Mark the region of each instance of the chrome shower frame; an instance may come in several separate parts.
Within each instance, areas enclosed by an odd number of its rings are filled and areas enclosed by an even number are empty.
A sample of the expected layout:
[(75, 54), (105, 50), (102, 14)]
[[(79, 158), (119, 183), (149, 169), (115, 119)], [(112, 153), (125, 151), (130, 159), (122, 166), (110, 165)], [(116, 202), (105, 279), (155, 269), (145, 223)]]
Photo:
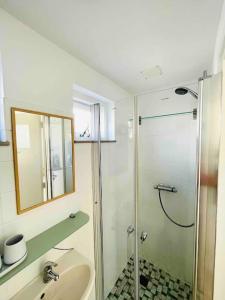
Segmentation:
[(93, 201), (93, 218), (94, 240), (94, 247), (95, 269), (96, 273), (95, 280), (95, 291), (96, 299), (104, 299), (104, 274), (103, 237), (103, 228), (102, 205), (102, 186), (101, 151), (101, 136), (100, 127), (101, 121), (100, 104), (98, 103), (92, 106), (94, 119), (92, 121), (94, 130), (93, 135), (93, 139), (91, 148), (92, 152), (92, 179)]
[(133, 146), (134, 148), (134, 197), (135, 201), (134, 206), (135, 235), (134, 256), (134, 261), (135, 283), (135, 300), (139, 300), (139, 247), (139, 229), (138, 222), (139, 200), (139, 175), (138, 177), (139, 169), (139, 148), (138, 144), (139, 136), (139, 119), (138, 104), (138, 100), (136, 95), (134, 98), (133, 126), (134, 138)]

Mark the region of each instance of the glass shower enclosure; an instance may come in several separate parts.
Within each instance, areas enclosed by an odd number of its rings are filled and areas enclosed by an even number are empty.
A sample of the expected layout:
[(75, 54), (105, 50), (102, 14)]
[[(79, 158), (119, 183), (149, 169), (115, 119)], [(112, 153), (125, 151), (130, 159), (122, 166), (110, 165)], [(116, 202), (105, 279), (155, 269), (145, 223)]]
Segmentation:
[[(179, 95), (175, 93), (176, 87), (140, 95), (133, 98), (116, 102), (116, 141), (106, 143), (101, 141), (100, 126), (101, 122), (99, 105), (95, 106), (96, 141), (93, 145), (93, 172), (95, 246), (96, 280), (96, 299), (136, 299), (211, 299), (196, 297), (197, 286), (204, 276), (197, 280), (197, 259), (199, 215), (200, 179), (200, 154), (201, 136), (200, 132), (202, 121), (201, 116), (202, 110), (202, 93), (197, 99), (190, 93)], [(187, 87), (197, 93), (198, 83)]]
[[(176, 94), (174, 89), (159, 91), (149, 94), (138, 96), (138, 107), (140, 119), (138, 140), (139, 146), (139, 168), (138, 172), (139, 188), (138, 208), (139, 216), (138, 224), (139, 230), (139, 275), (140, 279), (139, 290), (139, 298), (156, 299), (192, 299), (193, 276), (195, 252), (195, 240), (197, 197), (196, 181), (197, 175), (197, 144), (198, 122), (196, 114), (198, 103), (194, 97), (189, 94), (182, 96)], [(198, 86), (190, 86), (194, 91)]]

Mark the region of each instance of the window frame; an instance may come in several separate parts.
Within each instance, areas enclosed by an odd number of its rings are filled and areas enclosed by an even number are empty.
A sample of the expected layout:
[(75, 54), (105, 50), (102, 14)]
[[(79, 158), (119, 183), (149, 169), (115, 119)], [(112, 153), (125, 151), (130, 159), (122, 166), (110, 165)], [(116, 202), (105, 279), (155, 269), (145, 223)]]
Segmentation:
[[(86, 100), (81, 99), (81, 97), (77, 98), (78, 97), (74, 97), (73, 100), (73, 111), (75, 127), (75, 133), (74, 135), (76, 139), (76, 142), (93, 142), (94, 140), (94, 124), (93, 126), (94, 118), (94, 111), (92, 108), (93, 105), (97, 103), (100, 104), (102, 122), (101, 123), (101, 140), (106, 142), (115, 141), (115, 107), (114, 102), (113, 102), (109, 100), (105, 101), (97, 99), (82, 97)], [(77, 136), (76, 127), (76, 118), (75, 107), (76, 103), (79, 105), (83, 105), (89, 107), (90, 107), (91, 117), (92, 120), (90, 128), (90, 138), (81, 138)]]

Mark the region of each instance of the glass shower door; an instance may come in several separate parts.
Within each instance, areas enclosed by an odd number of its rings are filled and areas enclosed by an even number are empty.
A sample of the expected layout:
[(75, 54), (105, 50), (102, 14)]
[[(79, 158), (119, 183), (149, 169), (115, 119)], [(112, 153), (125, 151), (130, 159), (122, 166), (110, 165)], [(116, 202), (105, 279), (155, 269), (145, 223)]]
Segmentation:
[(124, 99), (115, 103), (115, 141), (100, 142), (101, 152), (101, 183), (102, 231), (102, 264), (103, 279), (102, 283), (103, 289), (104, 299), (134, 299), (135, 282), (134, 277), (134, 208), (134, 185), (133, 132), (132, 126), (133, 112), (133, 103), (130, 99), (124, 100)]
[[(196, 299), (196, 293), (202, 298), (211, 299), (213, 288), (214, 249), (212, 247), (215, 234), (217, 179), (217, 166), (215, 158), (218, 159), (220, 101), (221, 97), (220, 92), (221, 79), (220, 75), (212, 77), (203, 77), (198, 100), (189, 93), (184, 96), (176, 95), (174, 88), (135, 97), (134, 114), (132, 101), (116, 103), (116, 142), (102, 143), (100, 133), (100, 112), (98, 116), (98, 134), (96, 143), (93, 143), (93, 162), (97, 164), (93, 187), (98, 186), (94, 204), (95, 220), (99, 223), (95, 227), (100, 234), (95, 239), (95, 246), (97, 255), (96, 278), (97, 299), (152, 299), (156, 300), (181, 299)], [(197, 85), (187, 87), (197, 91)], [(209, 222), (207, 232), (205, 228), (205, 221)], [(199, 216), (199, 206), (202, 212)], [(214, 96), (214, 102), (210, 101)]]
[(140, 278), (139, 293), (140, 299), (180, 299), (191, 299), (193, 282), (193, 275), (195, 251), (195, 220), (197, 199), (196, 190), (196, 165), (197, 129), (196, 110), (198, 102), (189, 95), (181, 99), (174, 93), (174, 89), (145, 95), (138, 98), (138, 107), (140, 116), (139, 137), (139, 199), (138, 203), (139, 253), (139, 274)]
[(134, 197), (134, 174), (133, 135), (133, 101), (130, 99), (124, 99), (115, 103), (115, 141), (101, 141), (101, 117), (99, 104), (94, 105), (95, 143), (92, 144), (93, 178), (94, 206), (95, 250), (96, 280), (96, 299), (100, 300), (105, 299), (135, 299), (134, 248), (135, 229), (134, 218), (134, 210), (135, 206)]

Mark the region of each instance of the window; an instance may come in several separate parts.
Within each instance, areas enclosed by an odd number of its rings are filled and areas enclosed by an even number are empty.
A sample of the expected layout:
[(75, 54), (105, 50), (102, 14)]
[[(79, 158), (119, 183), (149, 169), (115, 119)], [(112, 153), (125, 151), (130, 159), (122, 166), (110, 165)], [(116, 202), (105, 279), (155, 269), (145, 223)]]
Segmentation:
[(78, 141), (90, 141), (94, 140), (94, 104), (99, 103), (100, 105), (100, 115), (101, 125), (100, 129), (101, 133), (101, 139), (108, 141), (115, 139), (115, 120), (114, 111), (115, 113), (114, 103), (111, 101), (82, 88), (82, 92), (76, 85), (76, 90), (74, 94), (73, 103), (73, 110), (75, 121), (75, 139)]
[(74, 101), (74, 105), (73, 110), (75, 118), (75, 136), (76, 140), (91, 140), (92, 138), (92, 117), (91, 106), (82, 102)]
[(3, 78), (3, 71), (1, 57), (0, 55), (0, 142), (3, 143), (7, 143), (6, 140), (6, 132), (5, 125), (4, 108), (4, 95)]

